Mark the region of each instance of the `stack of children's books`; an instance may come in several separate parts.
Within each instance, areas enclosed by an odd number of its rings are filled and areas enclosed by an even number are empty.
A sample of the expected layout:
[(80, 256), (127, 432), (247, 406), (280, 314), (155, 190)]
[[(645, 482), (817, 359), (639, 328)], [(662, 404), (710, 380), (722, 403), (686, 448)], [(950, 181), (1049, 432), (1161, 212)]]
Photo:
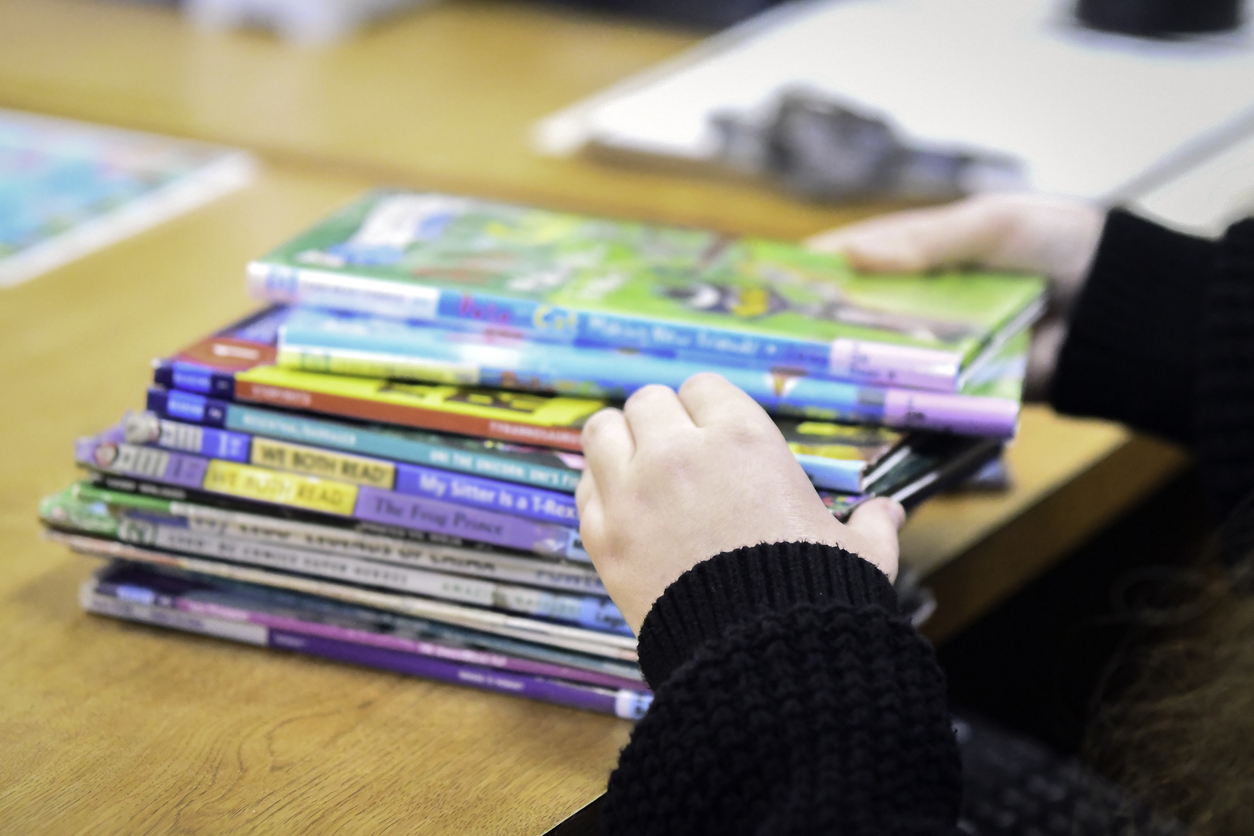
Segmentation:
[(890, 495), (909, 505), (970, 475), (996, 455), (1015, 432), (1030, 324), (1042, 309), (1044, 285), (1033, 277), (961, 273), (921, 276), (859, 276), (840, 259), (786, 243), (573, 215), (453, 196), (385, 191), (369, 194), (248, 267), (250, 289), (270, 306), (156, 363), (144, 408), (75, 447), (88, 478), (45, 500), (40, 511), (50, 537), (77, 551), (112, 560), (82, 587), (82, 605), (94, 613), (368, 665), (635, 718), (650, 704), (632, 636), (582, 548), (573, 494), (583, 468), (580, 428), (592, 414), (652, 382), (675, 387), (699, 370), (719, 371), (769, 410), (825, 503), (842, 518), (868, 496)]

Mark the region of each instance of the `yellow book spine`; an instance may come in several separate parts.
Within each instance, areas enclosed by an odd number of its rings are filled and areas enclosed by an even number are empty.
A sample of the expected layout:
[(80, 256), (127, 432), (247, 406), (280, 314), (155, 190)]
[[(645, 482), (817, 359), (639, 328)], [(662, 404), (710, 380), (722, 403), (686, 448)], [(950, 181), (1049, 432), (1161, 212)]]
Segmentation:
[(251, 499), (346, 516), (350, 516), (354, 513), (358, 487), (354, 485), (289, 473), (277, 472), (251, 466), (212, 459), (202, 483), (205, 490)]
[(394, 486), (396, 469), (395, 464), (369, 458), (331, 452), (317, 448), (254, 437), (251, 444), (250, 460), (253, 465), (304, 474), (317, 477), (371, 486), (390, 490)]
[[(279, 387), (288, 391), (268, 393), (268, 397), (245, 397), (250, 400), (318, 411), (319, 396), (358, 400), (379, 405), (423, 409), (450, 414), (543, 427), (569, 427), (577, 431), (585, 420), (607, 404), (605, 400), (479, 389), (450, 385), (429, 385), (300, 371), (273, 366), (260, 366), (235, 374), (237, 388), (241, 383), (248, 392), (260, 387)], [(460, 430), (474, 435), (473, 430)]]

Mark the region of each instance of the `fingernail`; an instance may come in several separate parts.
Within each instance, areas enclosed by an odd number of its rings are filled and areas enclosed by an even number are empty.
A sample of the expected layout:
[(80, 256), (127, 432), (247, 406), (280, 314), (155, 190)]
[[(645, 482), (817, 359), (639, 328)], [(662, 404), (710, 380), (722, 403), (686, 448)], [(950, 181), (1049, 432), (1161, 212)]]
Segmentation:
[(893, 499), (887, 499), (886, 501), (889, 507), (889, 514), (893, 517), (896, 527), (900, 530), (906, 521), (907, 513), (903, 505), (899, 502)]

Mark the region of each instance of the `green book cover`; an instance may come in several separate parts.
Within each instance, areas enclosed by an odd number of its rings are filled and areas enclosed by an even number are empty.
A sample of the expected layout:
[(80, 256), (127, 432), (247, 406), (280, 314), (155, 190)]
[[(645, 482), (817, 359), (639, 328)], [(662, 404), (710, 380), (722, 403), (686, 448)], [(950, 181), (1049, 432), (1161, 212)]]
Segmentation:
[(755, 238), (732, 238), (709, 231), (597, 218), (441, 194), (377, 191), (364, 196), (248, 267), (252, 292), (275, 302), (311, 304), (433, 322), (446, 326), (507, 331), (538, 340), (642, 350), (759, 368), (776, 368), (881, 385), (953, 391), (961, 385), (963, 371), (1002, 336), (1031, 322), (1043, 304), (1045, 283), (1037, 277), (990, 273), (948, 272), (925, 275), (859, 275), (839, 256), (811, 252), (796, 244)]

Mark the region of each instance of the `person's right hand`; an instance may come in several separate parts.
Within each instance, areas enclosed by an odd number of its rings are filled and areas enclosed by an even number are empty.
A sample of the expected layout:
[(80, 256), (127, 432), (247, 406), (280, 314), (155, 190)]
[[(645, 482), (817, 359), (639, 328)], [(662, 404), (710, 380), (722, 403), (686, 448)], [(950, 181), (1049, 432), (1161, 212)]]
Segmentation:
[(1048, 385), (1065, 333), (1066, 319), (1092, 263), (1104, 223), (1105, 211), (1091, 204), (1030, 193), (1007, 193), (976, 196), (944, 206), (894, 213), (816, 235), (806, 243), (814, 250), (843, 253), (855, 268), (871, 272), (917, 272), (946, 267), (975, 266), (1042, 273), (1051, 279), (1052, 303), (1049, 317), (1037, 327), (1029, 363), (1027, 390), (1039, 395)]
[(650, 609), (670, 584), (695, 565), (718, 554), (746, 546), (803, 541), (842, 547), (878, 567), (891, 580), (897, 575), (898, 531), (905, 519), (904, 509), (892, 499), (880, 498), (863, 503), (844, 525), (830, 514), (776, 426), (760, 406), (718, 374), (702, 373), (687, 380), (677, 392), (660, 386), (646, 386), (629, 397), (622, 410), (606, 409), (591, 417), (583, 429), (583, 444), (587, 462), (576, 493), (584, 544), (609, 594), (636, 635)]

